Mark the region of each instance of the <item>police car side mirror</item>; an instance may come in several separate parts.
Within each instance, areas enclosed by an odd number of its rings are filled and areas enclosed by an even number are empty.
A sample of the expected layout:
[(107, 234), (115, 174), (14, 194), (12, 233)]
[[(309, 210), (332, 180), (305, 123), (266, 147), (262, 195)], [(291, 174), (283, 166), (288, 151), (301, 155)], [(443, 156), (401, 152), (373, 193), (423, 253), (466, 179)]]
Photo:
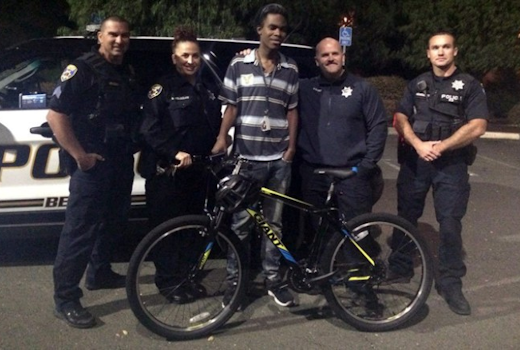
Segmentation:
[(41, 125), (42, 126), (36, 127), (34, 127), (30, 128), (30, 133), (33, 134), (38, 134), (42, 136), (47, 138), (51, 138), (53, 137), (53, 133), (48, 123), (46, 122)]

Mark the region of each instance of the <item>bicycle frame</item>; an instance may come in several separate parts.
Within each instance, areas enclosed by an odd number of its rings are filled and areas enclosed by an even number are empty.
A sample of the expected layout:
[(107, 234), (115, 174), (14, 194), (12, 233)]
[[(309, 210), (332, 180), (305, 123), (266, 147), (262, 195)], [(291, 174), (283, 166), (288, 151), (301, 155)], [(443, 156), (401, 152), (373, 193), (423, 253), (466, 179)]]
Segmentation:
[[(300, 211), (305, 212), (320, 218), (320, 223), (316, 235), (321, 240), (325, 231), (325, 226), (330, 225), (333, 229), (343, 233), (367, 260), (374, 267), (376, 262), (358, 245), (353, 236), (346, 228), (345, 225), (340, 225), (337, 219), (332, 217), (337, 212), (337, 208), (330, 206), (323, 208), (319, 208), (309, 203), (275, 191), (265, 187), (260, 188), (260, 196), (266, 198), (277, 200)], [(280, 252), (285, 261), (289, 264), (289, 269), (300, 269), (302, 266), (296, 260), (289, 250), (270, 225), (261, 211), (255, 208), (256, 202), (245, 209), (252, 218), (257, 228), (261, 230)], [(214, 240), (210, 240), (207, 245), (198, 265), (198, 270), (203, 268), (214, 244)], [(218, 228), (224, 214), (222, 210), (218, 209), (213, 216), (214, 223), (213, 227)], [(348, 281), (358, 281), (370, 279), (370, 276), (351, 276)], [(327, 203), (329, 203), (333, 190), (334, 183), (332, 183), (328, 194)], [(234, 169), (234, 173), (239, 173), (240, 165)], [(352, 272), (358, 271), (353, 269)]]
[[(324, 221), (335, 229), (343, 233), (363, 255), (369, 261), (372, 266), (376, 266), (374, 260), (358, 245), (350, 232), (343, 226), (338, 225), (337, 221), (330, 216), (338, 210), (334, 207), (330, 207), (322, 209), (318, 208), (313, 205), (295, 198), (285, 195), (264, 187), (260, 189), (262, 197), (281, 201), (284, 204), (288, 205), (297, 209), (320, 217), (321, 219), (317, 235), (324, 231)], [(288, 249), (269, 224), (262, 213), (252, 207), (245, 209), (253, 219), (256, 225), (278, 249), (283, 257), (291, 268), (300, 268), (301, 266), (295, 259)], [(358, 281), (370, 279), (370, 276), (351, 276), (348, 281)]]
[[(230, 216), (238, 209), (246, 212), (255, 226), (264, 241), (270, 240), (286, 261), (288, 269), (280, 281), (268, 287), (276, 291), (288, 287), (296, 293), (323, 294), (335, 315), (357, 329), (365, 331), (384, 331), (398, 328), (415, 316), (425, 302), (433, 282), (432, 263), (425, 243), (413, 225), (396, 215), (381, 213), (368, 213), (346, 220), (332, 200), (335, 186), (338, 182), (355, 175), (355, 170), (347, 168), (329, 169), (316, 169), (315, 173), (332, 177), (324, 205), (316, 206), (284, 194), (247, 182), (253, 179), (227, 176), (221, 179), (215, 205), (208, 207), (204, 215), (189, 215), (169, 220), (151, 231), (139, 244), (130, 261), (126, 288), (130, 306), (141, 323), (152, 331), (169, 339), (194, 339), (210, 333), (227, 322), (238, 308), (247, 304), (246, 293), (249, 280), (248, 247), (243, 246), (239, 238), (229, 227)], [(263, 200), (276, 200), (278, 206), (286, 205), (313, 217), (314, 237), (307, 245), (309, 252), (303, 256), (292, 254), (282, 241), (281, 232), (266, 220), (258, 196)], [(156, 259), (162, 254), (161, 247), (178, 244), (184, 247), (184, 238), (193, 237), (186, 255), (172, 256), (182, 274), (176, 275), (172, 284), (159, 285), (150, 282), (150, 276), (162, 272), (157, 269)], [(233, 175), (238, 175), (240, 165), (246, 162), (239, 159), (238, 163), (222, 162), (223, 166), (234, 165)], [(181, 293), (186, 293), (187, 302), (179, 302)], [(282, 305), (274, 293), (270, 293), (278, 304)], [(228, 169), (215, 167), (213, 173)], [(178, 258), (187, 260), (187, 264), (181, 264)], [(175, 266), (167, 264), (174, 271)]]

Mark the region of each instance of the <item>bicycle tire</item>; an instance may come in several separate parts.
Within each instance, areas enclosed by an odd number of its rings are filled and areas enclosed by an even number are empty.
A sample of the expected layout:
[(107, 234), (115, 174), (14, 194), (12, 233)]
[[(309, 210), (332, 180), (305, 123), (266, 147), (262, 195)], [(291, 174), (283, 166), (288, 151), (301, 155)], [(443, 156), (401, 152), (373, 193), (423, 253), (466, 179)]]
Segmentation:
[(364, 232), (369, 232), (369, 236), (357, 243), (368, 253), (376, 265), (371, 264), (343, 233), (335, 232), (325, 250), (320, 263), (324, 273), (336, 271), (330, 281), (322, 286), (325, 297), (334, 314), (358, 330), (372, 332), (380, 332), (399, 328), (415, 316), (426, 302), (433, 283), (432, 259), (425, 243), (414, 226), (404, 219), (395, 215), (383, 213), (370, 213), (356, 217), (347, 223), (347, 230), (355, 235)]
[[(210, 220), (206, 215), (178, 217), (167, 221), (150, 231), (138, 245), (129, 262), (126, 284), (127, 297), (132, 311), (141, 324), (151, 331), (169, 340), (185, 340), (199, 338), (209, 334), (220, 327), (232, 317), (244, 297), (247, 279), (245, 267), (245, 257), (238, 237), (228, 230), (221, 230), (215, 235), (210, 234)], [(233, 252), (238, 257), (237, 262), (238, 278), (231, 301), (224, 307), (223, 296), (228, 285), (226, 268), (228, 251)], [(182, 303), (173, 302), (171, 297), (178, 288), (185, 288), (196, 286), (197, 291), (195, 299)], [(176, 282), (167, 287), (158, 287), (159, 279), (163, 282), (174, 277)], [(184, 259), (177, 258), (171, 259), (172, 254), (184, 254)], [(206, 258), (204, 266), (200, 267), (202, 257)], [(211, 244), (212, 250), (205, 249)]]

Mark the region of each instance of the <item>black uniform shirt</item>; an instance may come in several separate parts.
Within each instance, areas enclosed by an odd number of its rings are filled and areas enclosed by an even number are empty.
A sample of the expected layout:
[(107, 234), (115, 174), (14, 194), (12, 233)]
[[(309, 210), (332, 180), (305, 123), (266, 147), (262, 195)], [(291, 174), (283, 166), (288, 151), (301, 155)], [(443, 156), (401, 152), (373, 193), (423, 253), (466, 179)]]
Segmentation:
[[(485, 93), (483, 88), (479, 82), (468, 74), (464, 74), (456, 70), (451, 76), (443, 78), (434, 76), (431, 71), (422, 74), (410, 81), (396, 111), (410, 117), (418, 112), (416, 106), (420, 105), (423, 100), (430, 99), (430, 105), (439, 110), (443, 110), (442, 104), (446, 105), (462, 103), (463, 109), (460, 117), (468, 120), (480, 118), (484, 119), (488, 119), (489, 115)], [(421, 112), (435, 118), (435, 113), (427, 108), (421, 108)], [(425, 81), (427, 86), (421, 86), (418, 82)], [(436, 94), (441, 90), (447, 92), (444, 94)], [(462, 101), (456, 100), (459, 95)], [(449, 107), (443, 108), (449, 111)]]
[(299, 117), (300, 117), (298, 142), (299, 150), (304, 160), (314, 164), (330, 166), (357, 166), (372, 169), (380, 159), (383, 153), (387, 134), (387, 118), (382, 101), (374, 87), (364, 80), (351, 74), (345, 73), (338, 81), (331, 83), (321, 77), (300, 80)]
[(153, 85), (148, 95), (148, 99), (144, 106), (144, 119), (140, 129), (146, 143), (152, 149), (154, 154), (146, 154), (145, 162), (153, 164), (151, 169), (155, 169), (155, 161), (160, 159), (172, 163), (179, 150), (194, 155), (209, 155), (218, 135), (221, 121), (221, 103), (218, 99), (218, 90), (208, 84), (199, 81), (193, 86), (177, 72), (173, 73), (161, 78), (157, 84)]
[[(135, 85), (127, 65), (112, 65), (107, 61), (94, 49), (92, 53), (83, 56), (75, 60), (65, 68), (61, 76), (60, 81), (53, 93), (50, 103), (50, 109), (69, 116), (76, 137), (87, 152), (97, 152), (105, 146), (106, 124), (120, 122), (125, 124), (125, 133), (129, 138), (133, 125), (137, 118), (138, 103), (135, 99)], [(91, 63), (86, 62), (87, 58), (90, 62), (95, 61), (99, 68), (93, 69)], [(100, 87), (101, 83), (111, 87)], [(125, 120), (115, 120), (120, 118)]]

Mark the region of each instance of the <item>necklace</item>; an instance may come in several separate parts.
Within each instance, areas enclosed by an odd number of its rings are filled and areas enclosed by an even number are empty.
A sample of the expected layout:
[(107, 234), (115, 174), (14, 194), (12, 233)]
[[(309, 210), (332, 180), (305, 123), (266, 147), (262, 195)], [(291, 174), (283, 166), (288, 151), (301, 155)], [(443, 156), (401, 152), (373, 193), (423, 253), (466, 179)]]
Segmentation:
[[(265, 72), (262, 62), (257, 50), (256, 52), (256, 57), (259, 63), (260, 67), (262, 71), (262, 78), (263, 76), (264, 85), (266, 88), (265, 92), (266, 96), (265, 100), (266, 102), (266, 107), (264, 111), (264, 114), (261, 125), (261, 129), (263, 132), (267, 132), (271, 130), (270, 122), (269, 118), (270, 112), (270, 98), (269, 94), (271, 87), (272, 83), (274, 79), (277, 68), (277, 64), (273, 62), (272, 72)], [(270, 77), (268, 85), (266, 75)]]

